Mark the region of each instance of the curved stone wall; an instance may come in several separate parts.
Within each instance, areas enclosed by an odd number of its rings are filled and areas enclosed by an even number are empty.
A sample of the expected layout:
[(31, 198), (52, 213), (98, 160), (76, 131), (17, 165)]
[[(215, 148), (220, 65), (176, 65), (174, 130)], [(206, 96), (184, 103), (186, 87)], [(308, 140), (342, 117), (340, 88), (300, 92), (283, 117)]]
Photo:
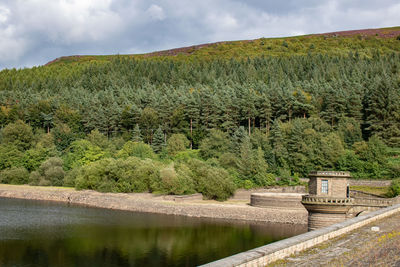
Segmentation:
[(303, 194), (295, 193), (253, 193), (251, 195), (250, 204), (251, 206), (267, 208), (278, 208), (299, 209), (304, 209), (304, 207), (301, 203), (302, 198)]
[(346, 214), (344, 213), (340, 214), (326, 213), (317, 213), (309, 212), (308, 221), (308, 230), (311, 231), (320, 228), (335, 224), (346, 220)]

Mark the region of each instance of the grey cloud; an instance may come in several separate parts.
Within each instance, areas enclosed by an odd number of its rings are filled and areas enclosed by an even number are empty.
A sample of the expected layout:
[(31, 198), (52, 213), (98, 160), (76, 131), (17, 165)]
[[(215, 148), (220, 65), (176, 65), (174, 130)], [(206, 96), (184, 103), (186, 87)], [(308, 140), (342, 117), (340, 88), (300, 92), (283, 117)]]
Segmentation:
[(265, 0), (204, 0), (200, 1), (174, 0), (73, 0), (66, 1), (55, 0), (0, 0), (0, 68), (22, 67), (43, 64), (59, 56), (81, 54), (110, 54), (139, 53), (210, 42), (228, 40), (252, 39), (263, 37), (272, 37), (342, 30), (400, 25), (400, 3), (396, 0), (383, 0), (379, 1), (365, 0), (302, 0), (271, 1)]

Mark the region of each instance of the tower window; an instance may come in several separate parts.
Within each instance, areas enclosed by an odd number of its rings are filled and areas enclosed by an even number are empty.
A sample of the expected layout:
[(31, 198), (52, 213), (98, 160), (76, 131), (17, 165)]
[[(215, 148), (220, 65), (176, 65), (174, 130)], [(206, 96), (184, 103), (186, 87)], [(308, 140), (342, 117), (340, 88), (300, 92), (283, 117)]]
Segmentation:
[(322, 180), (321, 189), (321, 193), (327, 194), (328, 192), (328, 180)]

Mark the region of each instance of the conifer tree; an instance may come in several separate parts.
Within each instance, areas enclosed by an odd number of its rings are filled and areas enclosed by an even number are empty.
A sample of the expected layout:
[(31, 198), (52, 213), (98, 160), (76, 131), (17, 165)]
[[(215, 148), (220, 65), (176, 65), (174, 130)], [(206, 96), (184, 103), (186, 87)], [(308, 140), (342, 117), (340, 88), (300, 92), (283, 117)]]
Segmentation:
[(136, 124), (132, 134), (132, 141), (137, 142), (142, 142), (143, 140), (141, 133), (140, 128), (138, 124)]
[(151, 145), (155, 153), (159, 153), (163, 150), (166, 145), (165, 143), (165, 139), (163, 131), (160, 126), (158, 128), (154, 134)]
[(233, 134), (231, 140), (232, 138), (232, 152), (238, 155), (240, 154), (240, 151), (242, 143), (248, 138), (248, 135), (244, 127), (243, 126), (239, 126)]

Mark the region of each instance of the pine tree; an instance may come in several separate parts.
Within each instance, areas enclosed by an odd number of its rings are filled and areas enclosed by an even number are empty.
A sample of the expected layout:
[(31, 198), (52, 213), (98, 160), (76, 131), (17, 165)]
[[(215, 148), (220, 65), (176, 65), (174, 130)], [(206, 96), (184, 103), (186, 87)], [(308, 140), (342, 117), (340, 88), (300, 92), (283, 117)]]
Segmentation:
[(240, 151), (242, 143), (244, 142), (247, 137), (248, 139), (248, 135), (244, 127), (243, 126), (239, 126), (233, 134), (231, 140), (232, 138), (232, 152), (238, 155), (240, 154)]
[(277, 120), (274, 120), (271, 130), (271, 142), (273, 150), (275, 164), (276, 166), (274, 167), (279, 167), (286, 168), (287, 166), (288, 156), (288, 152), (286, 147), (285, 146), (285, 141), (280, 124), (281, 122)]
[(371, 135), (376, 135), (381, 138), (388, 144), (394, 146), (400, 145), (399, 141), (400, 137), (400, 94), (398, 88), (392, 83), (388, 77), (380, 78), (376, 76), (376, 83), (370, 93), (367, 111), (367, 121), (370, 126), (366, 129), (369, 130)]
[(143, 140), (141, 134), (140, 128), (138, 124), (136, 124), (132, 134), (132, 141), (137, 142), (142, 142)]
[(163, 150), (166, 145), (165, 143), (165, 139), (163, 131), (161, 128), (162, 127), (159, 127), (154, 134), (153, 138), (152, 143), (151, 145), (155, 153), (159, 153)]

